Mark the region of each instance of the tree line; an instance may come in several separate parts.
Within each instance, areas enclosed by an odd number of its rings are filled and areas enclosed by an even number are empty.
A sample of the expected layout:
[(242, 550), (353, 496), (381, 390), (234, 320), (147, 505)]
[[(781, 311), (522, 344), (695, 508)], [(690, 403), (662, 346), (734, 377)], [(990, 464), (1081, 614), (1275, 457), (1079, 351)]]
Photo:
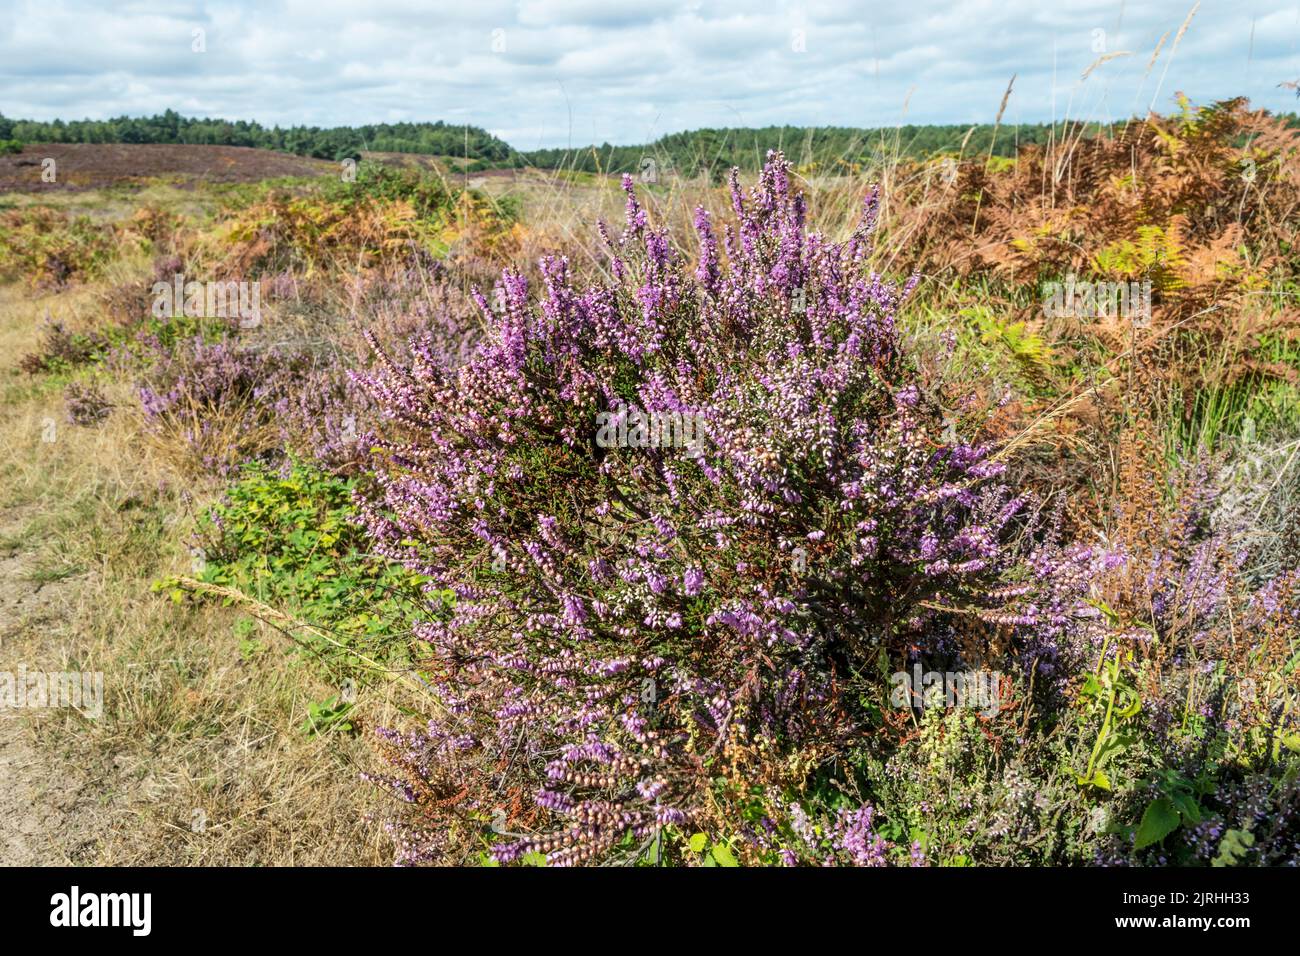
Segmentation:
[[(40, 121), (0, 118), (0, 140), (33, 143), (166, 143), (249, 146), (332, 160), (358, 158), (363, 150), (437, 155), (467, 160), (469, 170), (524, 166), (598, 173), (673, 173), (690, 176), (705, 174), (719, 181), (733, 165), (749, 171), (760, 168), (769, 149), (782, 149), (795, 164), (816, 171), (846, 172), (899, 158), (926, 158), (941, 155), (1011, 157), (1023, 145), (1044, 143), (1081, 130), (1076, 123), (995, 125), (911, 125), (883, 128), (772, 126), (757, 128), (710, 128), (667, 134), (647, 144), (617, 146), (606, 143), (570, 149), (542, 149), (522, 153), (480, 127), (435, 122), (371, 124), (353, 127), (265, 127), (253, 121), (189, 118), (169, 110), (153, 117), (120, 117), (106, 120)], [(1106, 124), (1085, 124), (1088, 136), (1108, 132)]]
[(46, 121), (0, 118), (0, 140), (15, 140), (26, 143), (122, 143), (220, 145), (264, 148), (334, 161), (357, 156), (364, 150), (415, 153), (460, 157), (486, 165), (498, 165), (517, 155), (509, 145), (478, 127), (437, 122), (367, 124), (362, 126), (322, 128), (313, 126), (265, 127), (255, 121), (190, 118), (169, 110), (151, 117), (118, 117), (106, 120)]
[[(644, 172), (648, 161), (654, 161), (656, 169), (672, 169), (684, 175), (717, 174), (734, 166), (749, 170), (759, 169), (768, 150), (780, 149), (797, 165), (828, 170), (852, 169), (894, 158), (923, 158), (944, 154), (1014, 156), (1020, 145), (1046, 142), (1054, 132), (1051, 124), (1002, 126), (987, 125), (945, 125), (878, 128), (772, 126), (760, 128), (704, 129), (668, 134), (646, 145), (616, 146), (607, 143), (575, 149), (543, 149), (525, 154), (531, 165), (547, 168), (566, 168), (589, 172)], [(1058, 123), (1054, 130), (1059, 139), (1066, 127)], [(1088, 132), (1101, 129), (1093, 123)]]

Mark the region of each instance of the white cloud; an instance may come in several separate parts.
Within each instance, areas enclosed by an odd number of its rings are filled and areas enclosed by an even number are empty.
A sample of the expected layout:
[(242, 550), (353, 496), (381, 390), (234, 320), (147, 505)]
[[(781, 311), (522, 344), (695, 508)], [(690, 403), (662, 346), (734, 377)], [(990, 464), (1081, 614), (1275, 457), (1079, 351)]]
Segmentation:
[[(816, 0), (779, 4), (727, 0), (615, 3), (610, 0), (493, 0), (431, 5), (408, 0), (308, 0), (101, 4), (79, 0), (23, 0), (0, 23), (0, 106), (7, 116), (65, 119), (177, 111), (257, 120), (267, 124), (349, 124), (398, 118), (469, 122), (499, 131), (518, 147), (634, 141), (673, 130), (711, 125), (824, 124), (855, 126), (992, 120), (1010, 74), (1019, 74), (1006, 120), (1033, 122), (1069, 113), (1080, 118), (1118, 117), (1152, 103), (1167, 109), (1178, 89), (1200, 102), (1241, 94), (1274, 110), (1295, 110), (1296, 98), (1276, 84), (1300, 77), (1300, 8), (1269, 0), (1249, 6), (1227, 0), (1206, 0), (1171, 62), (1170, 44), (1191, 2), (1134, 4), (1113, 0), (927, 0), (882, 4)], [(1132, 50), (1132, 55), (1109, 61), (1083, 83), (1080, 75), (1103, 51)], [(1152, 49), (1166, 30), (1171, 38), (1150, 76), (1145, 73)], [(191, 30), (206, 30), (207, 53), (191, 52)]]

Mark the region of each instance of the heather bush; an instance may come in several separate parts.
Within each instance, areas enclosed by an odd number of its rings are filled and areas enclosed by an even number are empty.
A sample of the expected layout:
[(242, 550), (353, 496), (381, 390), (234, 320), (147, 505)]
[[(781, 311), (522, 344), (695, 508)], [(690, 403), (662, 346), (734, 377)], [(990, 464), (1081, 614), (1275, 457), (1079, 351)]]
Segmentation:
[(40, 345), (38, 351), (24, 355), (19, 361), (18, 367), (28, 374), (53, 373), (63, 373), (94, 362), (104, 357), (109, 347), (106, 338), (95, 331), (74, 331), (69, 329), (65, 323), (53, 319), (47, 311), (40, 333)]
[(412, 340), (442, 353), (445, 360), (457, 364), (465, 360), (480, 336), (482, 325), (477, 306), (468, 292), (476, 276), (493, 274), (484, 262), (459, 260), (453, 264), (412, 254), (400, 269), (365, 273), (325, 282), (287, 273), (270, 279), (268, 294), (277, 307), (274, 334), (278, 341), (288, 339), (305, 351), (334, 354), (340, 366), (352, 367), (369, 365), (373, 352), (365, 334), (375, 337), (386, 349), (406, 358)]
[(100, 388), (94, 383), (72, 382), (64, 389), (64, 398), (69, 421), (73, 424), (86, 426), (97, 425), (109, 416), (112, 407)]
[(101, 310), (108, 327), (118, 332), (122, 338), (129, 338), (151, 319), (154, 299), (153, 288), (155, 283), (163, 282), (171, 285), (175, 274), (185, 272), (181, 258), (168, 256), (155, 259), (151, 276), (115, 284), (100, 294)]
[(270, 349), (250, 348), (228, 340), (207, 341), (200, 335), (169, 350), (156, 346), (138, 372), (138, 392), (149, 430), (170, 448), (185, 451), (185, 466), (229, 475), (242, 461), (276, 452), (280, 446), (275, 408), (301, 370), (301, 359)]
[[(228, 475), (238, 464), (251, 459), (282, 461), (291, 456), (311, 459), (332, 470), (354, 472), (361, 468), (366, 450), (364, 435), (376, 412), (365, 393), (349, 386), (349, 371), (370, 361), (370, 347), (357, 330), (364, 323), (371, 335), (405, 357), (411, 347), (452, 367), (464, 362), (481, 333), (481, 323), (469, 313), (473, 305), (458, 287), (455, 275), (444, 265), (415, 260), (399, 272), (363, 274), (340, 287), (284, 272), (265, 281), (276, 308), (270, 318), (255, 330), (236, 330), (230, 320), (187, 317), (146, 318), (110, 330), (112, 366), (135, 377), (150, 430), (184, 451), (189, 466)], [(154, 277), (181, 269), (179, 258), (159, 259)], [(139, 300), (130, 287), (123, 286), (113, 300), (130, 304)]]
[[(452, 852), (448, 837), (503, 808), (492, 853), (501, 862), (543, 854), (550, 864), (594, 862), (653, 848), (657, 858), (689, 858), (689, 827), (731, 835), (756, 811), (777, 831), (794, 826), (788, 805), (819, 767), (881, 724), (889, 696), (882, 677), (922, 652), (934, 660), (982, 662), (1002, 647), (1044, 700), (1062, 693), (1071, 667), (1090, 654), (1103, 622), (1086, 601), (1090, 579), (1113, 562), (1101, 551), (1064, 542), (1033, 500), (1005, 486), (987, 450), (949, 438), (912, 365), (900, 352), (895, 316), (916, 280), (900, 287), (865, 269), (877, 199), (870, 195), (858, 230), (842, 244), (805, 231), (805, 201), (791, 190), (785, 160), (774, 154), (748, 197), (732, 175), (733, 221), (720, 230), (702, 210), (696, 219), (701, 254), (693, 270), (650, 224), (627, 179), (626, 231), (615, 241), (602, 224), (610, 279), (580, 287), (563, 258), (545, 258), (536, 300), (518, 272), (504, 272), (492, 303), (479, 297), (488, 328), (482, 345), (458, 368), (416, 346), (404, 363), (382, 355), (375, 373), (357, 377), (387, 416), (376, 437), (376, 488), (361, 504), (376, 547), (457, 596), (452, 610), (437, 603), (415, 632), (426, 644), (445, 710), (417, 734), (389, 734), (388, 750), (402, 772), (393, 784), (416, 808), (399, 853), (408, 862)], [(803, 854), (861, 863), (914, 855), (909, 843), (884, 840), (866, 801), (856, 806), (828, 806)], [(684, 443), (656, 426), (665, 417), (697, 427)], [(779, 795), (755, 803), (755, 784)]]
[[(839, 756), (861, 779), (853, 799), (868, 795), (885, 857), (901, 858), (900, 840), (920, 845), (927, 861), (944, 865), (1178, 864), (1182, 865), (1293, 864), (1300, 862), (1294, 784), (1300, 773), (1295, 642), (1300, 606), (1295, 550), (1280, 568), (1265, 524), (1244, 519), (1240, 506), (1225, 503), (1209, 468), (1189, 466), (1162, 473), (1150, 439), (1126, 442), (1125, 488), (1107, 532), (1109, 549), (1124, 559), (1097, 578), (1093, 601), (1107, 618), (1100, 648), (1070, 676), (1069, 693), (1045, 706), (1018, 687), (992, 716), (965, 710), (930, 710), (855, 741)], [(778, 842), (773, 835), (756, 830), (752, 838), (762, 847)]]
[(166, 348), (156, 345), (136, 367), (139, 397), (149, 430), (171, 450), (181, 450), (185, 467), (227, 476), (247, 460), (281, 461), (294, 454), (343, 469), (360, 460), (358, 416), (365, 413), (348, 392), (344, 370), (327, 359), (300, 351), (259, 346), (225, 338), (210, 340), (197, 336)]

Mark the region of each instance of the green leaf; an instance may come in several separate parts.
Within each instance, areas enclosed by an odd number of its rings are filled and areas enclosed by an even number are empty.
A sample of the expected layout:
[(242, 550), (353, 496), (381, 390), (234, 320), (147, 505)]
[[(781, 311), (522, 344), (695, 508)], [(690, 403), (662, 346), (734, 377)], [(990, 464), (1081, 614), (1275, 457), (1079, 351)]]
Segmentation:
[(1198, 825), (1202, 819), (1202, 811), (1196, 800), (1188, 792), (1179, 792), (1173, 796), (1172, 800), (1184, 824), (1192, 826)]
[(1212, 865), (1216, 867), (1234, 866), (1240, 862), (1254, 843), (1254, 835), (1248, 831), (1229, 829), (1225, 834), (1220, 844), (1218, 856), (1212, 861)]
[(660, 865), (662, 861), (662, 852), (663, 836), (662, 832), (657, 832), (654, 837), (642, 858), (651, 865)]
[(689, 846), (692, 852), (701, 853), (704, 851), (707, 844), (707, 838), (705, 834), (701, 833), (697, 833), (692, 835), (689, 841)]
[(1103, 790), (1112, 791), (1112, 786), (1108, 776), (1102, 770), (1096, 769), (1091, 777), (1086, 777), (1082, 775), (1077, 775), (1077, 781), (1080, 786), (1086, 786), (1091, 785)]
[(1103, 601), (1099, 599), (1095, 599), (1088, 602), (1100, 611), (1107, 619), (1112, 624), (1118, 624), (1120, 619), (1118, 614)]
[(1147, 807), (1139, 824), (1135, 837), (1135, 850), (1140, 850), (1159, 842), (1179, 827), (1181, 818), (1172, 801), (1165, 797), (1158, 797)]
[(721, 843), (715, 843), (712, 848), (711, 853), (712, 858), (722, 867), (739, 867), (738, 862), (729, 847)]
[(1136, 715), (1141, 709), (1141, 701), (1139, 696), (1126, 685), (1120, 685), (1122, 690), (1126, 691), (1132, 695), (1129, 704), (1115, 711), (1115, 715), (1117, 719), (1126, 719)]

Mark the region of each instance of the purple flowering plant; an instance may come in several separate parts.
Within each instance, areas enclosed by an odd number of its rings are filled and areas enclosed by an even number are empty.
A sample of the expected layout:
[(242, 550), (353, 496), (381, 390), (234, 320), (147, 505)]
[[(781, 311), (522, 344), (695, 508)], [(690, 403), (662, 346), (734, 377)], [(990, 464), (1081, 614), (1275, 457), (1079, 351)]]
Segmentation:
[[(868, 194), (858, 228), (843, 243), (806, 231), (804, 204), (782, 155), (773, 153), (748, 194), (731, 173), (732, 222), (721, 224), (697, 210), (698, 255), (689, 263), (650, 222), (626, 176), (626, 230), (616, 238), (601, 224), (607, 273), (581, 280), (562, 256), (542, 259), (537, 292), (515, 271), (502, 274), (493, 302), (478, 294), (487, 332), (473, 355), (455, 366), (416, 345), (402, 361), (384, 355), (355, 381), (378, 405), (373, 488), (358, 503), (377, 549), (457, 596), (451, 609), (438, 599), (416, 629), (441, 708), (418, 733), (384, 732), (399, 773), (388, 782), (419, 810), (399, 837), (399, 860), (413, 863), (447, 851), (448, 833), (509, 807), (502, 825), (478, 827), (498, 863), (541, 854), (550, 865), (604, 861), (701, 828), (739, 832), (748, 809), (721, 780), (746, 780), (795, 794), (814, 768), (875, 729), (887, 692), (882, 673), (953, 640), (1009, 640), (1046, 693), (1103, 624), (1087, 602), (1090, 581), (1113, 560), (1098, 549), (1063, 543), (1032, 498), (1007, 488), (989, 449), (949, 440), (900, 346), (896, 318), (918, 278), (897, 285), (867, 268), (879, 195)], [(833, 810), (822, 849), (845, 862), (914, 861), (920, 850), (879, 838), (870, 806)], [(693, 443), (596, 441), (598, 419), (627, 426), (633, 412), (699, 421), (701, 434)], [(784, 798), (770, 802), (772, 832), (792, 833)], [(789, 847), (772, 851), (788, 863), (809, 856)]]

